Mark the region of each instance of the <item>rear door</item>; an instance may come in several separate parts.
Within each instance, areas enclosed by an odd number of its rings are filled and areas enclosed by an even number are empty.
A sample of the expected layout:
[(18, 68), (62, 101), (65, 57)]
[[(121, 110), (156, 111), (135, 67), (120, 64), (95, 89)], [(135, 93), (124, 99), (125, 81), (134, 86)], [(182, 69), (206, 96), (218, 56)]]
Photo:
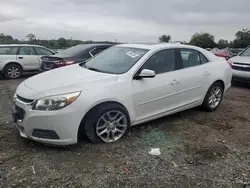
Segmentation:
[(19, 47), (19, 48), (17, 56), (17, 60), (22, 66), (24, 70), (39, 70), (40, 66), (40, 58), (37, 54), (33, 47), (29, 46), (28, 46)]
[(180, 81), (180, 82), (177, 89), (180, 94), (179, 102), (183, 107), (188, 106), (196, 105), (201, 103), (206, 93), (208, 88), (211, 83), (211, 67), (206, 57), (198, 51), (191, 49), (179, 49), (179, 56), (181, 64), (181, 68), (182, 69), (178, 70)]

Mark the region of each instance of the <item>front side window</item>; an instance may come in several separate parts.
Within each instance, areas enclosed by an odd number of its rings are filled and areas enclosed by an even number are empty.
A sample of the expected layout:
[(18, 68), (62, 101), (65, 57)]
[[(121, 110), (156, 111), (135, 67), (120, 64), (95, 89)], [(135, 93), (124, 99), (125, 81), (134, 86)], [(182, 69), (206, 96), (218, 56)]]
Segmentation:
[(155, 71), (156, 75), (157, 74), (168, 72), (175, 70), (175, 53), (174, 49), (166, 49), (168, 50), (163, 50), (155, 53), (155, 54), (151, 56), (143, 66), (142, 69), (147, 69)]
[(241, 54), (239, 55), (241, 56), (250, 56), (250, 47), (249, 47)]
[(182, 49), (180, 50), (182, 62), (183, 64), (183, 68), (186, 68), (196, 66), (201, 64), (200, 56), (198, 51), (189, 49)]
[(135, 65), (138, 60), (146, 54), (149, 50), (147, 49), (134, 48), (126, 47), (115, 46), (108, 49), (94, 57), (90, 59), (86, 62), (85, 67), (89, 69), (101, 72), (116, 74), (121, 74), (127, 72), (131, 67)]
[(16, 55), (17, 53), (18, 47), (0, 47), (0, 55)]
[(35, 51), (33, 47), (20, 47), (19, 54), (20, 55), (36, 55)]
[(50, 51), (44, 48), (38, 47), (34, 48), (36, 49), (37, 55), (47, 55), (45, 56), (53, 55), (53, 52)]

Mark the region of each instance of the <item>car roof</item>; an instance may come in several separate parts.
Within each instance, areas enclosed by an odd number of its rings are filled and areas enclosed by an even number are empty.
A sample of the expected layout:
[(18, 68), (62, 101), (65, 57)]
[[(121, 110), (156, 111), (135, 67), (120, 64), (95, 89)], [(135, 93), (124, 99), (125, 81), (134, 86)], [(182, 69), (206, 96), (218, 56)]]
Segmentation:
[(33, 46), (41, 47), (45, 47), (40, 45), (24, 44), (0, 44), (0, 47), (9, 46), (30, 46), (35, 47)]
[(136, 43), (134, 44), (120, 44), (116, 46), (120, 46), (125, 47), (137, 48), (141, 48), (151, 50), (155, 50), (165, 48), (185, 48), (198, 49), (202, 49), (200, 48), (195, 46), (182, 44), (174, 43)]
[(119, 46), (124, 47), (137, 48), (146, 49), (151, 51), (155, 51), (163, 49), (172, 48), (180, 48), (191, 49), (199, 51), (209, 59), (209, 61), (218, 60), (218, 57), (216, 56), (212, 53), (205, 49), (195, 46), (182, 44), (176, 43), (138, 43), (140, 44), (136, 43), (138, 44), (120, 44), (116, 46)]
[(92, 43), (90, 44), (79, 44), (78, 46), (90, 47), (94, 47), (105, 46), (113, 46), (113, 44), (105, 43)]

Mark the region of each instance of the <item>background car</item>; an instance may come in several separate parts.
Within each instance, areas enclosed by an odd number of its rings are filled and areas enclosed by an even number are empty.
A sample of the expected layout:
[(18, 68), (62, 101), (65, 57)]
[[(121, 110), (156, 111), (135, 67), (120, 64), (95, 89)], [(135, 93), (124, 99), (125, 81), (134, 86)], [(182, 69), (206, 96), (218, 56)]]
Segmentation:
[(69, 65), (80, 62), (85, 61), (90, 58), (94, 56), (104, 50), (114, 45), (110, 44), (79, 44), (81, 45), (74, 46), (69, 48), (54, 55), (50, 56), (46, 56), (42, 57), (41, 71), (47, 71), (52, 69)]
[(233, 54), (228, 48), (222, 49), (215, 48), (211, 50), (212, 53), (219, 57), (222, 57), (226, 59), (227, 60), (232, 57), (233, 57)]
[(41, 57), (45, 55), (47, 55), (46, 56), (55, 54), (56, 53), (49, 49), (42, 46), (37, 45), (19, 44), (9, 44), (7, 45), (0, 45), (0, 73), (4, 76), (9, 79), (15, 79), (20, 77), (23, 73), (23, 72), (30, 71), (37, 71), (40, 69), (41, 63)]
[(241, 82), (250, 84), (250, 46), (248, 46), (248, 47), (236, 56), (230, 59), (229, 58), (229, 62), (232, 64), (233, 74), (232, 81)]

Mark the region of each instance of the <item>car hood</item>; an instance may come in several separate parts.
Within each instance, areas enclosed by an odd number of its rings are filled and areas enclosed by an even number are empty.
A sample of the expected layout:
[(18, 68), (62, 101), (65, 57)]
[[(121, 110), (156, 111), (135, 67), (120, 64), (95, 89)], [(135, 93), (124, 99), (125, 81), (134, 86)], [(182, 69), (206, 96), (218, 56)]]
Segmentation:
[(72, 92), (81, 91), (85, 89), (91, 89), (97, 87), (104, 86), (108, 84), (113, 83), (117, 81), (118, 75), (102, 73), (94, 71), (89, 70), (82, 67), (78, 65), (73, 65), (48, 71), (29, 78), (20, 84), (16, 90), (17, 94), (23, 97), (31, 99), (35, 99), (46, 96)]
[(230, 60), (236, 63), (239, 63), (250, 64), (250, 56), (236, 56), (230, 59)]

